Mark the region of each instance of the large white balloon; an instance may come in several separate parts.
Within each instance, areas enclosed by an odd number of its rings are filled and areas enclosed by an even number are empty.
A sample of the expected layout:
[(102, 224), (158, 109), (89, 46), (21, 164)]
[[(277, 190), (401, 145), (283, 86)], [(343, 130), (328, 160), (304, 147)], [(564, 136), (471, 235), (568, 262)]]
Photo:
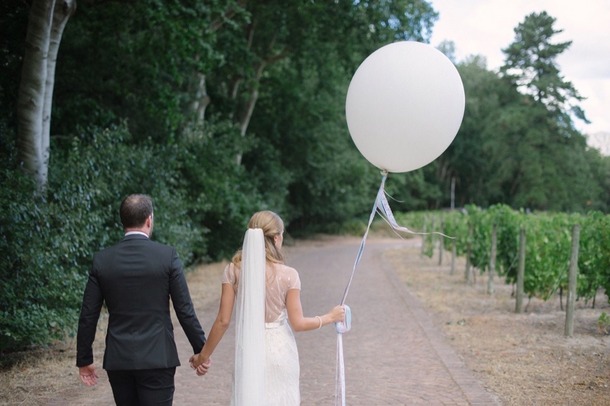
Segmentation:
[(442, 154), (452, 142), (460, 127), (464, 112), (465, 102), (464, 88), (459, 73), (451, 61), (438, 50), (427, 44), (411, 41), (388, 44), (374, 52), (364, 60), (355, 73), (349, 85), (346, 101), (346, 116), (349, 132), (358, 149), (367, 160), (379, 168), (391, 172), (408, 172), (426, 165)]

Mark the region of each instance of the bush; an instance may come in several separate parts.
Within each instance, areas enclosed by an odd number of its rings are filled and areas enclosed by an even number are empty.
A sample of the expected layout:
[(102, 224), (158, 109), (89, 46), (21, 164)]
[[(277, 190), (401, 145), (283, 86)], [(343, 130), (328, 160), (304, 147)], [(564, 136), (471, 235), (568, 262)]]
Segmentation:
[(53, 340), (64, 336), (64, 331), (72, 331), (75, 324), (84, 277), (77, 267), (79, 253), (87, 242), (80, 239), (80, 234), (70, 235), (68, 230), (72, 228), (71, 213), (60, 210), (58, 206), (33, 199), (35, 184), (19, 170), (9, 170), (5, 168), (2, 173), (2, 188), (0, 194), (0, 225), (2, 237), (0, 244), (0, 345), (1, 351), (18, 349), (34, 344), (47, 344)]
[(116, 243), (123, 236), (118, 213), (120, 200), (129, 193), (148, 193), (154, 198), (156, 209), (155, 239), (175, 246), (186, 266), (196, 260), (193, 253), (196, 249), (206, 251), (202, 228), (191, 222), (189, 216), (189, 202), (181, 187), (180, 176), (170, 151), (160, 147), (128, 145), (129, 135), (124, 126), (108, 130), (90, 129), (79, 139), (72, 140), (70, 145), (62, 149), (57, 144), (50, 164), (49, 179), (46, 201), (33, 199), (35, 184), (18, 167), (14, 154), (8, 157), (1, 174), (3, 187), (0, 193), (0, 225), (2, 232), (0, 243), (0, 349), (14, 350), (32, 345), (44, 345), (74, 332), (83, 290), (93, 253), (103, 247)]

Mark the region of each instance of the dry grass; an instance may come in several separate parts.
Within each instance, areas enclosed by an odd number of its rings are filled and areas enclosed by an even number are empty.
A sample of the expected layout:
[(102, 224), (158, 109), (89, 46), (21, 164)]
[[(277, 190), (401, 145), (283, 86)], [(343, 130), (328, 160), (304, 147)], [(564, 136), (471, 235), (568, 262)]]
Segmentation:
[[(439, 259), (421, 258), (417, 250), (388, 252), (387, 257), (394, 265), (411, 292), (417, 296), (442, 328), (452, 346), (481, 380), (485, 386), (498, 395), (504, 405), (610, 405), (610, 337), (598, 329), (597, 321), (602, 312), (610, 313), (607, 297), (601, 294), (597, 297), (597, 309), (592, 309), (577, 301), (573, 338), (564, 336), (565, 312), (561, 311), (558, 297), (546, 302), (533, 299), (528, 303), (527, 312), (515, 314), (515, 300), (512, 296), (512, 287), (496, 279), (494, 295), (487, 294), (487, 277), (478, 276), (474, 285), (466, 285), (464, 273), (465, 265), (463, 261), (458, 261), (452, 276), (449, 265), (438, 266)], [(447, 265), (451, 260), (446, 256), (444, 260)]]
[[(64, 341), (56, 343), (48, 348), (32, 350), (27, 352), (12, 354), (13, 361), (12, 366), (6, 368), (0, 372), (0, 386), (2, 390), (0, 394), (0, 405), (48, 405), (48, 400), (60, 393), (78, 390), (81, 384), (78, 375), (78, 370), (75, 366), (75, 354), (76, 342), (75, 338), (68, 338)], [(103, 348), (104, 334), (107, 318), (106, 314), (101, 315), (95, 342), (94, 355), (96, 359), (101, 360)]]

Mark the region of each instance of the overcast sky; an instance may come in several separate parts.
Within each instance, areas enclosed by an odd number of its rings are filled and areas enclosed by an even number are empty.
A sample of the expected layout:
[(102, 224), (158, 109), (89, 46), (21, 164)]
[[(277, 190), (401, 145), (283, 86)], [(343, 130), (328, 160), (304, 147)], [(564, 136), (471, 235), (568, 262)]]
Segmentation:
[(584, 0), (580, 2), (567, 0), (428, 0), (439, 14), (439, 18), (434, 26), (431, 45), (436, 46), (444, 40), (454, 41), (456, 48), (456, 57), (458, 61), (469, 55), (478, 54), (486, 57), (488, 69), (495, 70), (504, 62), (504, 55), (501, 50), (509, 45), (515, 38), (514, 29), (529, 13), (545, 11), (556, 19), (554, 29), (564, 31), (554, 36), (553, 42), (561, 42), (571, 40), (573, 44), (556, 60), (565, 80), (571, 81), (580, 94), (587, 98), (580, 104), (592, 124), (586, 125), (578, 120), (575, 124), (582, 132), (598, 137), (600, 132), (609, 133), (606, 139), (610, 137), (610, 0)]

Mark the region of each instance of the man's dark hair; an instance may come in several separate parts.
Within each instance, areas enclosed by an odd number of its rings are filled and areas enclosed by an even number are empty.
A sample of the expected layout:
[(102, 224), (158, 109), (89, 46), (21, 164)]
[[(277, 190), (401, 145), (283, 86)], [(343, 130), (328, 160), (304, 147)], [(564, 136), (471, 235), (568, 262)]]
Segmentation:
[(125, 197), (120, 206), (120, 216), (121, 222), (124, 228), (135, 228), (143, 226), (145, 224), (146, 220), (153, 212), (153, 203), (150, 196), (143, 194), (132, 194)]

